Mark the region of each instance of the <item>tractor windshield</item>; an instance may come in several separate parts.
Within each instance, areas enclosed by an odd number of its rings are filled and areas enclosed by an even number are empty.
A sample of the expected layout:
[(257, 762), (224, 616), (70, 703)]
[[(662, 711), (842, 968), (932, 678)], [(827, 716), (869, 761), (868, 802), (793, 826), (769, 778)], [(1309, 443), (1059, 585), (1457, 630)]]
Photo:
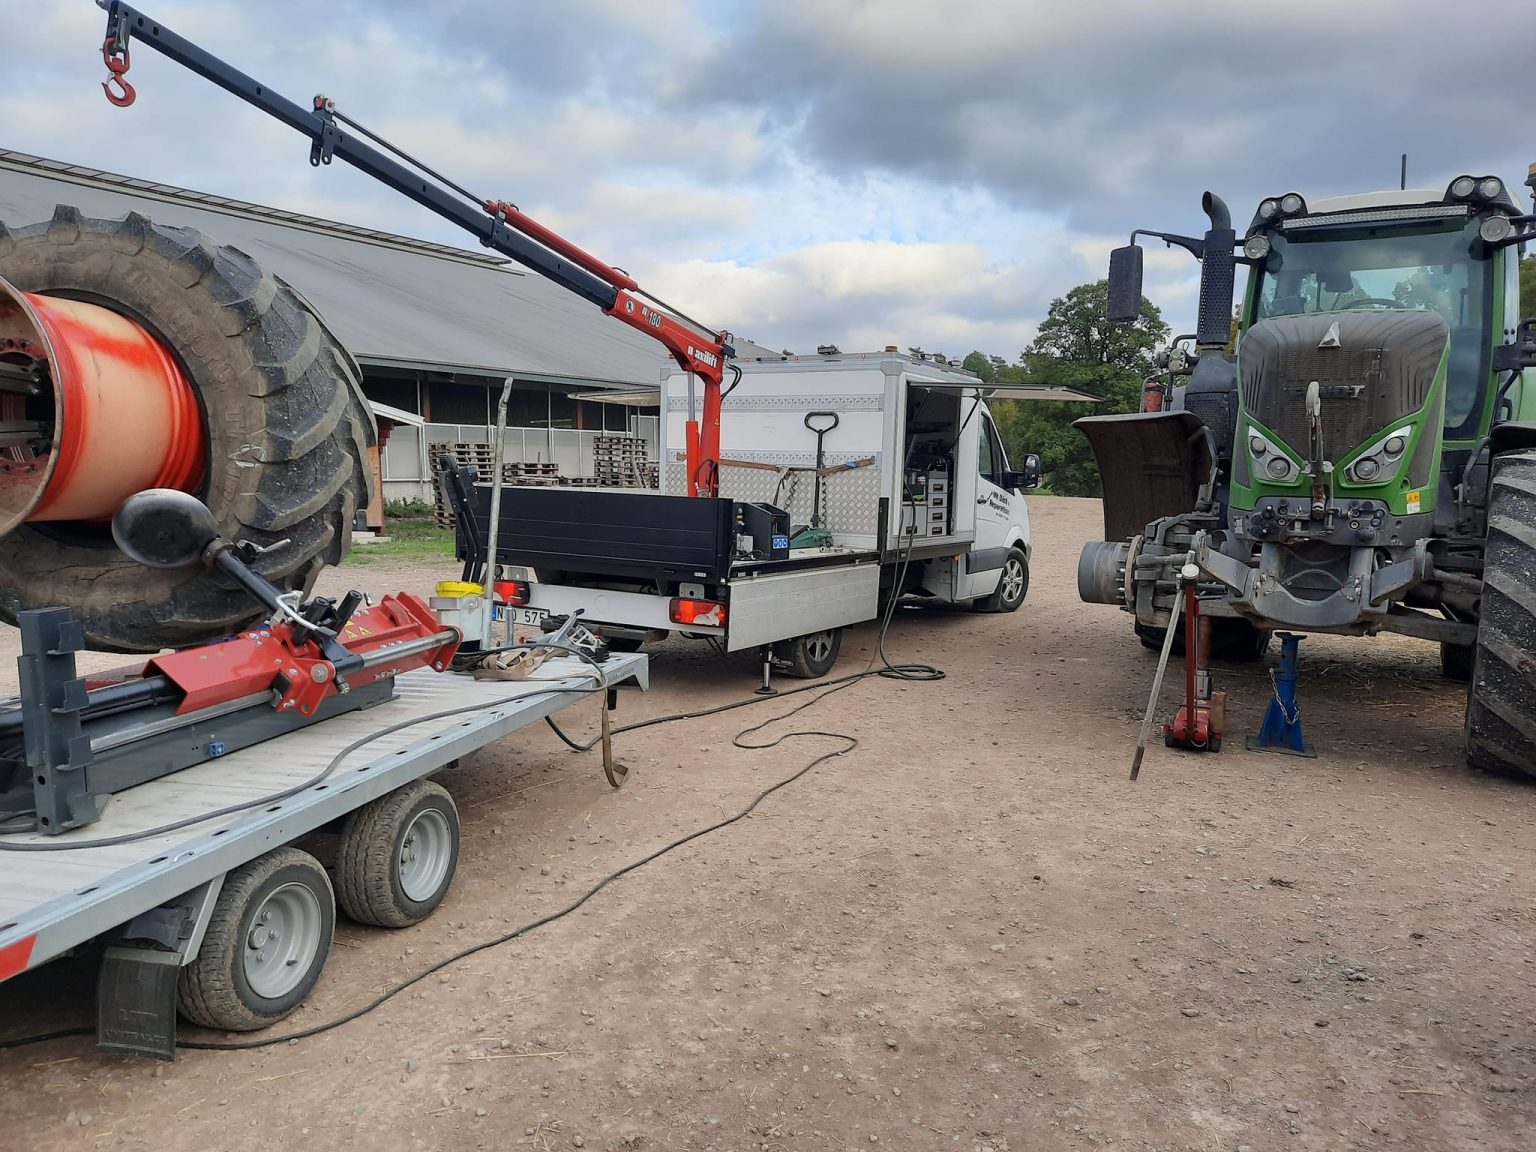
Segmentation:
[(1441, 314), (1450, 330), (1445, 426), (1447, 439), (1463, 439), (1475, 435), (1487, 378), (1492, 277), (1490, 261), (1472, 258), (1478, 221), (1456, 218), (1437, 225), (1344, 225), (1270, 232), (1272, 250), (1261, 271), (1251, 319), (1362, 308), (1430, 309)]

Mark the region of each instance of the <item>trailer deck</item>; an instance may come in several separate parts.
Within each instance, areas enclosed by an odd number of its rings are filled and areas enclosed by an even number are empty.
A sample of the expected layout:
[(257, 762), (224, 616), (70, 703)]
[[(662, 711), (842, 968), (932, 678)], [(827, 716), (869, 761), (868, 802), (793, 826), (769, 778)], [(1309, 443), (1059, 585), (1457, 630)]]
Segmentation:
[[(222, 876), (231, 869), (320, 828), (366, 803), (595, 693), (595, 669), (571, 656), (547, 660), (538, 677), (523, 681), (474, 680), (467, 676), (421, 670), (398, 676), (394, 698), (132, 788), (110, 799), (99, 822), (60, 836), (22, 834), (0, 837), (0, 844), (46, 844), (50, 851), (0, 853), (0, 980), (32, 968)], [(110, 846), (93, 844), (279, 793), (315, 776), (346, 746), (386, 728), (415, 721), (411, 726), (385, 734), (346, 758), (326, 780), (282, 800), (159, 835)], [(616, 654), (602, 665), (603, 688), (629, 681), (649, 687), (646, 657)], [(478, 706), (478, 710), (447, 716), (436, 714)]]

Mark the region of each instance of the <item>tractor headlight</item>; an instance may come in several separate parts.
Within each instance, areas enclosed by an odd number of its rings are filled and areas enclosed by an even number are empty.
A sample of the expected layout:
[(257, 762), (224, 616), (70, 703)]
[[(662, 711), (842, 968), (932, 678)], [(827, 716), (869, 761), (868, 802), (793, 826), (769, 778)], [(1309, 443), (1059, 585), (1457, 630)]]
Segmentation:
[(1503, 191), (1502, 181), (1496, 177), (1485, 177), (1478, 185), (1478, 192), (1481, 197), (1491, 200), (1499, 196)]
[(1299, 474), (1299, 468), (1286, 454), (1273, 447), (1265, 437), (1255, 432), (1250, 432), (1248, 446), (1256, 475), (1263, 479), (1278, 483), (1293, 481)]
[(1492, 244), (1498, 243), (1508, 237), (1513, 229), (1513, 225), (1508, 217), (1501, 215), (1490, 215), (1483, 220), (1479, 228), (1479, 235), (1486, 242)]
[(1454, 180), (1450, 186), (1450, 194), (1459, 199), (1464, 199), (1470, 197), (1476, 189), (1477, 182), (1472, 176), (1461, 176)]
[(1395, 478), (1401, 466), (1412, 429), (1408, 426), (1393, 431), (1363, 451), (1345, 470), (1347, 478), (1353, 482), (1363, 484), (1380, 484)]
[(1261, 260), (1268, 256), (1271, 249), (1271, 242), (1267, 235), (1260, 233), (1247, 238), (1244, 243), (1244, 253), (1250, 260)]
[(1295, 193), (1290, 193), (1282, 197), (1279, 202), (1279, 207), (1282, 212), (1288, 215), (1294, 214), (1302, 210), (1304, 203), (1300, 195)]
[(1261, 219), (1267, 220), (1272, 219), (1280, 213), (1280, 203), (1277, 199), (1271, 198), (1261, 202), (1258, 209), (1258, 214)]

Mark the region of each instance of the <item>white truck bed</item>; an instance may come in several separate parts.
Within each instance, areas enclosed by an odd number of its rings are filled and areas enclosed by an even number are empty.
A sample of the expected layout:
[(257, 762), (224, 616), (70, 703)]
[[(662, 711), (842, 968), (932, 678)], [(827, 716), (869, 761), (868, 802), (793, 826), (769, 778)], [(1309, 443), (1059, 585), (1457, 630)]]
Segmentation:
[[(37, 966), (268, 851), (315, 830), (371, 800), (594, 694), (595, 669), (573, 657), (547, 660), (528, 681), (477, 681), (465, 675), (415, 671), (397, 677), (395, 698), (374, 708), (348, 713), (118, 793), (107, 803), (101, 821), (56, 837), (27, 834), (0, 837), (0, 843), (44, 843), (64, 850), (40, 852), (0, 852), (0, 978)], [(157, 827), (186, 817), (278, 793), (320, 773), (337, 753), (358, 739), (401, 722), (480, 703), (484, 709), (426, 721), (384, 736), (349, 755), (324, 782), (283, 800), (153, 837), (115, 846), (88, 847), (91, 842)], [(631, 679), (648, 687), (647, 659), (640, 655), (614, 655), (601, 666), (606, 687)]]

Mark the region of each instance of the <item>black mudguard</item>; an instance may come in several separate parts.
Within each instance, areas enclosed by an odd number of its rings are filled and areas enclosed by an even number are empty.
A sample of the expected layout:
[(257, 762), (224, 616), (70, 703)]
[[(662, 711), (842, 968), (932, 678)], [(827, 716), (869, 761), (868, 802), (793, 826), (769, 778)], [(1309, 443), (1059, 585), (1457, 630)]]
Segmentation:
[(1185, 411), (1158, 412), (1084, 417), (1074, 422), (1094, 451), (1103, 489), (1104, 540), (1125, 540), (1142, 533), (1153, 520), (1194, 510), (1201, 485), (1209, 478), (1213, 463), (1203, 421), (1196, 414)]

